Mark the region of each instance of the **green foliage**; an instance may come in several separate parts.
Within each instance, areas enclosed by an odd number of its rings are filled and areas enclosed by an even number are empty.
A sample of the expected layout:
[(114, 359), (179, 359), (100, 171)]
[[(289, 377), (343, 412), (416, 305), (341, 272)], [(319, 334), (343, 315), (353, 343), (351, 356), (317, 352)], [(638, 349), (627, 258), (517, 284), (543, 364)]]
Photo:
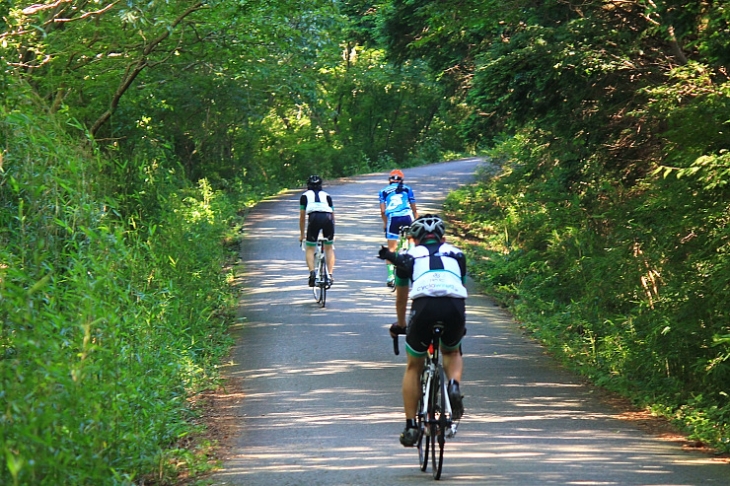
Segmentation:
[(514, 2), (387, 2), (381, 11), (383, 28), (393, 57), (404, 63), (415, 58), (440, 71), (444, 85), (459, 87), (470, 109), (458, 130), (474, 147), (487, 149), (502, 173), (454, 196), (450, 207), (468, 235), (482, 241), (473, 250), (477, 276), (540, 338), (575, 367), (596, 380), (684, 421), (696, 435), (727, 451), (729, 446), (720, 439), (728, 427), (728, 328), (724, 300), (730, 280), (727, 253), (728, 149), (728, 15), (725, 4), (681, 1), (568, 4), (564, 2)]
[(301, 182), (314, 171), (328, 178), (438, 160), (444, 151), (462, 152), (463, 144), (454, 126), (467, 112), (452, 91), (444, 90), (423, 61), (391, 65), (382, 50), (372, 5), (325, 1), (235, 2), (186, 0), (94, 3), (73, 0), (25, 5), (3, 2), (0, 41), (0, 375), (2, 484), (129, 484), (139, 482), (173, 482), (180, 464), (193, 472), (207, 467), (188, 440), (198, 432), (191, 424), (190, 395), (216, 381), (215, 364), (226, 348), (230, 305), (230, 276), (221, 271), (237, 238), (231, 229), (235, 214), (262, 196)]
[(472, 248), (473, 272), (538, 337), (585, 374), (691, 426), (693, 435), (728, 451), (730, 336), (724, 299), (730, 285), (728, 214), (729, 15), (724, 2), (547, 2), (454, 0), (200, 2), (193, 0), (94, 3), (74, 1), (19, 5), (3, 2), (0, 41), (0, 328), (1, 482), (19, 484), (173, 482), (178, 461), (193, 471), (207, 467), (182, 441), (194, 434), (188, 396), (215, 379), (215, 362), (225, 350), (230, 291), (224, 266), (234, 213), (264, 194), (299, 183), (313, 171), (329, 178), (439, 160), (445, 152), (487, 151), (498, 170), (483, 174), (482, 183), (453, 195), (448, 210), (477, 244)]
[(100, 158), (79, 148), (54, 119), (27, 111), (1, 112), (0, 141), (4, 149), (0, 179), (0, 323), (0, 404), (3, 411), (0, 430), (3, 461), (0, 478), (2, 484), (132, 484), (148, 471), (166, 470), (161, 483), (176, 475), (172, 462), (163, 468), (180, 442), (195, 431), (189, 421), (192, 411), (187, 397), (217, 379), (216, 365), (230, 343), (226, 334), (232, 302), (226, 274), (220, 271), (228, 256), (222, 244), (234, 210), (228, 199), (205, 183), (179, 191), (148, 173), (147, 200), (158, 199), (158, 210), (121, 218), (122, 208), (105, 193), (109, 188), (100, 169)]
[[(627, 195), (607, 188), (601, 204), (586, 204), (574, 195), (557, 192), (557, 187), (525, 177), (530, 156), (508, 161), (499, 177), (452, 195), (448, 206), (456, 219), (465, 222), (468, 233), (481, 239), (470, 255), (476, 267), (474, 275), (489, 288), (491, 293), (513, 309), (517, 318), (540, 339), (565, 358), (566, 362), (602, 384), (630, 395), (638, 401), (671, 411), (670, 416), (681, 419), (695, 435), (724, 450), (728, 446), (720, 439), (727, 428), (727, 391), (730, 351), (724, 297), (730, 284), (727, 251), (727, 193), (724, 185), (708, 184), (709, 176), (701, 177), (701, 171), (680, 178), (650, 179)], [(531, 151), (525, 138), (523, 154)]]
[[(165, 153), (190, 180), (208, 178), (217, 188), (226, 188), (239, 178), (251, 186), (280, 187), (299, 181), (314, 171), (332, 177), (347, 174), (350, 168), (381, 169), (381, 159), (393, 159), (398, 165), (438, 159), (444, 149), (462, 151), (461, 140), (452, 136), (444, 96), (422, 63), (396, 68), (388, 64), (376, 43), (364, 48), (353, 25), (361, 21), (357, 7), (323, 0), (268, 2), (205, 2), (179, 0), (142, 5), (132, 2), (100, 5), (74, 1), (61, 4), (39, 4), (27, 9), (10, 9), (0, 47), (4, 75), (26, 80), (52, 112), (65, 112), (93, 135), (101, 149), (133, 163)], [(130, 172), (139, 173), (143, 168), (129, 167)]]

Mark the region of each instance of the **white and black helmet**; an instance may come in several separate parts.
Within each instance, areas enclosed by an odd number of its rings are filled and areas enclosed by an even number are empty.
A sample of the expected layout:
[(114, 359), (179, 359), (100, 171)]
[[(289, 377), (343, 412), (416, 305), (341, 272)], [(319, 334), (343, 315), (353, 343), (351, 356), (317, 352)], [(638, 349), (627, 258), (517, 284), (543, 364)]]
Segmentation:
[(442, 219), (438, 215), (426, 214), (413, 221), (410, 226), (410, 233), (413, 238), (418, 241), (422, 240), (426, 236), (430, 234), (434, 235), (439, 240), (445, 235), (445, 225)]

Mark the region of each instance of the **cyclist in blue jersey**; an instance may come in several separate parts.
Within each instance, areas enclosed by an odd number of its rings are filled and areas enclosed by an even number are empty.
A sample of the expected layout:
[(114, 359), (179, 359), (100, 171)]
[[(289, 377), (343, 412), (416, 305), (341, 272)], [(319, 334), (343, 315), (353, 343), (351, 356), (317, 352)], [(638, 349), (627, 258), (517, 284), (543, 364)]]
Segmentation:
[[(390, 172), (389, 177), (389, 185), (382, 189), (379, 193), (381, 216), (389, 251), (395, 251), (399, 237), (399, 231), (402, 226), (409, 226), (414, 219), (418, 217), (416, 202), (413, 190), (409, 186), (404, 184), (404, 173), (397, 169)], [(395, 283), (394, 266), (386, 261), (388, 271), (387, 286), (394, 287)]]
[[(464, 412), (463, 398), (459, 384), (463, 370), (463, 361), (460, 348), (462, 339), (466, 332), (465, 301), (468, 295), (464, 283), (466, 276), (466, 258), (458, 248), (445, 242), (445, 226), (442, 219), (436, 215), (427, 214), (411, 223), (410, 234), (416, 244), (404, 254), (397, 254), (383, 247), (377, 257), (396, 263), (396, 310), (397, 322), (390, 327), (391, 337), (406, 334), (407, 362), (402, 384), (402, 392), (407, 425), (400, 437), (401, 444), (408, 447), (415, 445), (419, 437), (416, 421), (417, 407), (421, 392), (420, 381), (428, 346), (431, 340), (432, 327), (437, 321), (445, 325), (441, 341), (444, 368), (448, 379), (447, 387), (454, 420), (459, 420)], [(405, 321), (408, 298), (412, 299), (410, 317)]]
[[(299, 244), (306, 238), (306, 261), (309, 271), (308, 287), (314, 287), (315, 282), (314, 255), (320, 230), (325, 238), (324, 249), (327, 268), (327, 285), (331, 286), (333, 282), (332, 276), (335, 260), (333, 241), (335, 233), (335, 225), (334, 208), (331, 196), (322, 189), (322, 179), (317, 175), (311, 175), (308, 180), (308, 190), (300, 196), (300, 218), (299, 222), (300, 232)], [(308, 224), (305, 223), (308, 217)]]

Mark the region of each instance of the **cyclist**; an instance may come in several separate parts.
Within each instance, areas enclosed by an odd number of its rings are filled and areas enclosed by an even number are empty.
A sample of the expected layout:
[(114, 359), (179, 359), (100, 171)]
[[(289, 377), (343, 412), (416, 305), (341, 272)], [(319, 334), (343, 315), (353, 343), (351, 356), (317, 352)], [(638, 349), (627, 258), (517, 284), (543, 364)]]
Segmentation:
[[(397, 322), (391, 326), (390, 331), (392, 338), (399, 334), (406, 334), (407, 363), (402, 385), (402, 390), (406, 420), (406, 428), (400, 436), (400, 443), (407, 447), (416, 445), (419, 435), (416, 424), (418, 402), (421, 394), (420, 377), (423, 371), (426, 353), (432, 334), (432, 326), (437, 320), (444, 323), (441, 349), (448, 381), (447, 387), (454, 420), (460, 419), (464, 410), (459, 384), (463, 368), (460, 345), (465, 332), (465, 300), (468, 294), (464, 284), (466, 273), (466, 258), (458, 248), (445, 242), (445, 226), (443, 220), (436, 215), (427, 214), (411, 223), (410, 233), (415, 245), (404, 254), (399, 255), (382, 247), (377, 257), (391, 261), (396, 267), (396, 306)], [(406, 325), (406, 309), (409, 296), (412, 300), (410, 317)]]
[[(379, 196), (381, 216), (388, 248), (393, 253), (396, 249), (399, 236), (400, 227), (410, 225), (414, 218), (418, 217), (415, 197), (413, 191), (409, 186), (404, 184), (404, 173), (397, 169), (390, 172), (389, 177), (389, 185), (379, 191)], [(388, 271), (387, 286), (393, 288), (395, 280), (393, 264), (386, 262)]]
[(308, 287), (315, 287), (314, 255), (318, 237), (320, 230), (325, 238), (324, 249), (328, 274), (326, 278), (328, 287), (332, 285), (333, 281), (332, 275), (335, 262), (335, 256), (333, 242), (335, 231), (335, 223), (334, 208), (331, 196), (326, 192), (322, 190), (322, 179), (317, 175), (310, 175), (307, 184), (308, 190), (300, 196), (300, 216), (299, 220), (300, 234), (299, 242), (305, 241), (305, 220), (308, 215), (308, 223), (306, 227), (306, 261), (309, 271)]

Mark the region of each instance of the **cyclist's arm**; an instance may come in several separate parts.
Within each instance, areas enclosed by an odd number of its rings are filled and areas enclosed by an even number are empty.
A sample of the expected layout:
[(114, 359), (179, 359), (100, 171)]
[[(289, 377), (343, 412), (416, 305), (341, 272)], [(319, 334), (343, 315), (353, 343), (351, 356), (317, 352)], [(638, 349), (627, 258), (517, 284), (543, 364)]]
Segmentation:
[(385, 213), (386, 205), (385, 203), (381, 202), (380, 205), (381, 218), (383, 222), (383, 226), (385, 230), (387, 223), (387, 218)]
[(406, 312), (410, 286), (413, 269), (413, 257), (409, 254), (402, 254), (397, 257), (398, 261), (396, 265), (395, 276), (396, 302), (396, 312), (398, 325), (405, 328), (406, 324)]
[(299, 220), (300, 236), (300, 242), (305, 239), (305, 228), (306, 214), (306, 210), (308, 203), (308, 199), (305, 193), (300, 196), (300, 216)]
[(397, 322), (400, 327), (405, 328), (406, 326), (406, 311), (409, 292), (409, 286), (396, 286), (396, 308)]
[(334, 225), (335, 219), (335, 214), (334, 205), (332, 199), (330, 195), (327, 196), (327, 201), (329, 206), (332, 210), (332, 221)]
[(418, 211), (415, 202), (411, 202), (410, 205), (412, 211), (414, 216), (414, 220), (418, 218)]
[(300, 230), (300, 241), (304, 240), (305, 238), (305, 228), (306, 212), (304, 208), (300, 208), (299, 226)]
[(462, 276), (462, 283), (466, 283), (467, 269), (466, 258), (464, 254), (460, 252), (459, 252), (456, 259), (459, 265)]
[(414, 220), (418, 218), (418, 211), (417, 209), (415, 196), (413, 192), (412, 188), (409, 187), (408, 192), (408, 199), (411, 210), (414, 216)]

